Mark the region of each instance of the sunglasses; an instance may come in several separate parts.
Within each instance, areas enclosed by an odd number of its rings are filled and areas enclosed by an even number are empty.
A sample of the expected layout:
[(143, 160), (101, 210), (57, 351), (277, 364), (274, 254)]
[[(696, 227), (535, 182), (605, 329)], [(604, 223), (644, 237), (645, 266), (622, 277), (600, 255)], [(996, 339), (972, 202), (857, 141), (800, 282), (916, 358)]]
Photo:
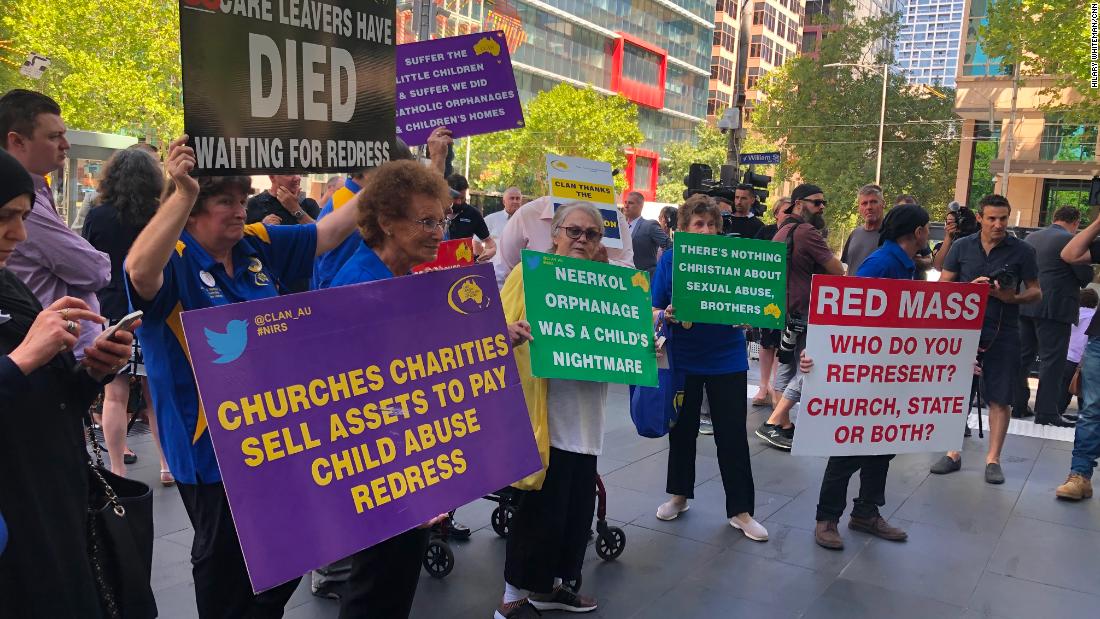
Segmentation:
[(814, 200), (802, 199), (803, 202), (811, 203), (818, 207), (827, 206), (827, 200), (823, 199), (812, 199)]
[(559, 229), (564, 231), (570, 240), (578, 240), (583, 236), (589, 243), (601, 239), (603, 234), (602, 229), (592, 228), (584, 228), (573, 226), (567, 226), (565, 227), (559, 227)]

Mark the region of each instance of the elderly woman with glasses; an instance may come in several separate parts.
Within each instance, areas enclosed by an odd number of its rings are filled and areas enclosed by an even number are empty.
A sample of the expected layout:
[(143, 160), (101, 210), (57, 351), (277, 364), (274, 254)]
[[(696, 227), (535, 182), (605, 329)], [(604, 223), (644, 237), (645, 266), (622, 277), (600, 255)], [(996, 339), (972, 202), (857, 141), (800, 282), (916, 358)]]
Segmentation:
[[(356, 251), (339, 270), (331, 282), (331, 287), (358, 284), (408, 275), (414, 266), (435, 260), (448, 223), (447, 213), (450, 202), (450, 191), (443, 177), (415, 161), (404, 160), (387, 162), (367, 176), (358, 208), (358, 223), (361, 240)], [(399, 619), (410, 614), (418, 582), (421, 563), (429, 542), (430, 526), (447, 516), (442, 513), (430, 522), (359, 552), (351, 558), (351, 572), (340, 600), (340, 618), (379, 617)], [(514, 332), (518, 327), (512, 324), (513, 342), (518, 341)], [(524, 326), (518, 328), (529, 336), (529, 327)]]
[[(754, 506), (754, 485), (747, 441), (746, 422), (747, 356), (744, 329), (738, 326), (676, 322), (672, 298), (673, 258), (674, 251), (662, 255), (653, 278), (652, 295), (655, 319), (667, 321), (671, 326), (670, 362), (673, 368), (685, 375), (682, 407), (676, 423), (670, 430), (666, 490), (672, 497), (657, 508), (656, 517), (661, 520), (673, 520), (688, 509), (694, 491), (696, 448), (704, 390), (710, 404), (719, 468), (725, 494), (726, 516), (730, 525), (754, 541), (767, 541), (768, 531), (752, 517)], [(694, 195), (678, 211), (679, 231), (700, 234), (718, 234), (722, 226), (721, 214), (713, 199), (703, 195)]]
[[(539, 611), (556, 610), (587, 612), (597, 609), (596, 601), (571, 590), (562, 583), (579, 579), (595, 507), (596, 461), (602, 449), (607, 383), (554, 379), (536, 379), (531, 376), (527, 349), (518, 348), (516, 358), (532, 420), (545, 420), (549, 436), (549, 454), (544, 454), (545, 472), (540, 488), (523, 494), (510, 526), (506, 550), (504, 597), (494, 616), (498, 619), (518, 619), (538, 616)], [(599, 211), (589, 203), (577, 202), (558, 207), (551, 224), (552, 253), (587, 260), (596, 260), (598, 255), (607, 257), (600, 249), (603, 231), (603, 219)], [(524, 300), (522, 265), (517, 265), (508, 277), (502, 290), (505, 312), (515, 339), (530, 337)]]

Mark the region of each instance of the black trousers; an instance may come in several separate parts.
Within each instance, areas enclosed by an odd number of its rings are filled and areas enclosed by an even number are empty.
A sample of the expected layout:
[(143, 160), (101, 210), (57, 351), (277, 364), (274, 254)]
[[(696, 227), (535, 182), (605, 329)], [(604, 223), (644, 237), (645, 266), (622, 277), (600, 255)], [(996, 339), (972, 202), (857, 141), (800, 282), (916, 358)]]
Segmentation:
[(548, 470), (541, 490), (521, 493), (506, 544), (505, 581), (516, 587), (538, 593), (552, 593), (554, 579), (573, 580), (580, 576), (595, 509), (596, 494), (597, 456), (568, 452), (551, 447)]
[(400, 619), (409, 617), (417, 588), (422, 563), (432, 532), (427, 528), (410, 530), (353, 555), (351, 571), (340, 599), (340, 619)]
[(223, 485), (219, 482), (211, 484), (192, 484), (176, 483), (194, 530), (192, 552), (193, 575), (199, 619), (261, 619), (282, 617), (285, 605), (299, 584), (300, 577), (258, 594), (253, 593)]
[(1058, 414), (1062, 388), (1062, 376), (1067, 355), (1072, 325), (1047, 319), (1020, 316), (1021, 367), (1014, 408), (1018, 411), (1026, 410), (1030, 394), (1028, 383), (1029, 369), (1037, 353), (1040, 359), (1039, 380), (1034, 411), (1038, 418), (1051, 418)]
[[(1069, 388), (1072, 378), (1078, 367), (1078, 363), (1066, 360), (1064, 366), (1062, 377), (1062, 387), (1060, 391), (1059, 414), (1065, 414), (1071, 401), (1073, 396), (1069, 393)], [(1083, 398), (1078, 394), (1078, 405), (1077, 407), (1079, 411), (1083, 409)]]
[(852, 475), (858, 470), (860, 474), (860, 489), (858, 497), (853, 500), (852, 517), (863, 518), (876, 517), (879, 513), (878, 508), (885, 505), (885, 489), (890, 461), (896, 456), (893, 455), (878, 455), (874, 456), (835, 456), (829, 458), (822, 482), (816, 516), (816, 521), (839, 521), (846, 505), (848, 484)]
[(745, 512), (754, 513), (754, 488), (746, 429), (747, 402), (746, 391), (746, 372), (715, 375), (688, 375), (685, 380), (684, 399), (679, 416), (669, 433), (670, 450), (668, 458), (666, 492), (694, 499), (696, 447), (700, 422), (700, 411), (704, 389), (708, 397), (720, 472), (726, 497), (727, 518)]

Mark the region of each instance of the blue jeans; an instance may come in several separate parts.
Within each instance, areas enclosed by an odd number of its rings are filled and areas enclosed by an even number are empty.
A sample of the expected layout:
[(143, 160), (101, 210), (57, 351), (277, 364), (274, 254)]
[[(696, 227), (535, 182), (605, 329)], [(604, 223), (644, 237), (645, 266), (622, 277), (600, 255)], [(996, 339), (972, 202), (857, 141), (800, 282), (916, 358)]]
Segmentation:
[(1100, 452), (1100, 337), (1090, 337), (1082, 359), (1081, 384), (1085, 407), (1080, 411), (1075, 431), (1075, 437), (1070, 470), (1090, 480)]

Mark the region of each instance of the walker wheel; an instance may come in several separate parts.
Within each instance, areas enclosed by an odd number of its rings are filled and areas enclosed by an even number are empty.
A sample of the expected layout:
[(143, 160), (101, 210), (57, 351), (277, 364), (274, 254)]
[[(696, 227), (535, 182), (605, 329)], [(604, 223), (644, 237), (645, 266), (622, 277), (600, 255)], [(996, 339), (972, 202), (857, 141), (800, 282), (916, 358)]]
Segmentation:
[(445, 577), (453, 570), (454, 564), (454, 554), (448, 544), (436, 539), (430, 541), (423, 560), (423, 566), (430, 576), (434, 578), (441, 579)]
[(625, 547), (626, 540), (624, 531), (618, 527), (607, 527), (606, 535), (602, 534), (598, 536), (596, 543), (596, 551), (599, 557), (606, 561), (614, 560), (621, 555)]
[(494, 531), (501, 537), (506, 538), (510, 532), (511, 523), (515, 513), (515, 508), (510, 505), (502, 505), (494, 509), (491, 516), (491, 525)]

